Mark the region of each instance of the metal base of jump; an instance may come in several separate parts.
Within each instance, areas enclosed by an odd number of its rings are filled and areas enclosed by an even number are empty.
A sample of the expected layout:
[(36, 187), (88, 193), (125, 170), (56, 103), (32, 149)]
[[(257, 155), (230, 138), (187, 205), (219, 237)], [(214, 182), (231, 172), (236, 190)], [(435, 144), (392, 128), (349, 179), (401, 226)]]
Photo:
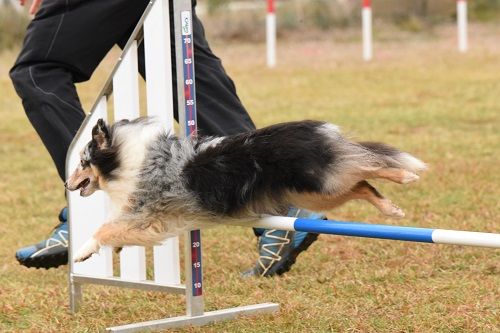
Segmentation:
[(224, 320), (234, 319), (235, 318), (242, 315), (254, 315), (276, 312), (280, 306), (275, 303), (263, 303), (261, 304), (251, 305), (207, 312), (200, 316), (182, 316), (144, 322), (107, 328), (106, 332), (114, 332), (127, 333), (148, 330), (159, 330), (189, 326), (199, 326)]

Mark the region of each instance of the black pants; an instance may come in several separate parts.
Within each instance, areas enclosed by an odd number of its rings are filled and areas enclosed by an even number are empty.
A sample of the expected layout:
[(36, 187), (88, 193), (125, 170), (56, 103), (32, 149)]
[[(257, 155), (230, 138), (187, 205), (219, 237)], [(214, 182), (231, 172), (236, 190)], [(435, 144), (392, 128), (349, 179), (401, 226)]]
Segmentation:
[[(65, 181), (65, 161), (68, 147), (85, 117), (74, 83), (89, 80), (95, 69), (110, 49), (116, 44), (123, 47), (149, 1), (143, 0), (52, 0), (43, 2), (39, 11), (28, 27), (22, 50), (10, 74), (16, 90), (22, 100), (27, 116), (39, 135), (54, 161), (61, 179)], [(212, 52), (205, 38), (203, 26), (193, 10), (194, 55), (195, 61), (198, 126), (201, 135), (230, 135), (254, 129), (254, 124), (237, 96), (235, 86), (224, 70), (220, 60)], [(143, 45), (139, 50), (139, 63), (140, 73), (144, 76), (144, 62)]]

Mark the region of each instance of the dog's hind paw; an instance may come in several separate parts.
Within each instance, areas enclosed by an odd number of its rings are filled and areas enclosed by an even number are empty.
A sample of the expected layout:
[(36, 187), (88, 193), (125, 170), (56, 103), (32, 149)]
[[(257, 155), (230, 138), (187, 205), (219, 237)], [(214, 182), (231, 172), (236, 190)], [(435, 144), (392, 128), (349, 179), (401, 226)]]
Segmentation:
[(100, 247), (98, 243), (94, 238), (89, 238), (91, 239), (87, 240), (77, 252), (74, 257), (74, 262), (82, 262), (86, 260), (91, 257), (94, 253), (98, 253)]
[(406, 184), (417, 181), (420, 177), (416, 174), (412, 172), (408, 171), (405, 170), (401, 184)]
[(391, 201), (387, 199), (385, 203), (383, 204), (382, 211), (385, 215), (395, 218), (404, 218), (405, 214), (403, 210)]

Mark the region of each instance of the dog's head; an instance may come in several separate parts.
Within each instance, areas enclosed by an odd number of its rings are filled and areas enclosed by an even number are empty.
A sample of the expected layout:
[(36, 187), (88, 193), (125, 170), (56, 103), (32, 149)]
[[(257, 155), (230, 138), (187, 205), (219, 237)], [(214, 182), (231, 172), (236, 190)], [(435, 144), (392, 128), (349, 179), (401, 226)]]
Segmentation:
[(111, 130), (105, 123), (103, 119), (99, 119), (97, 123), (92, 130), (92, 139), (84, 148), (80, 154), (80, 162), (76, 169), (68, 179), (65, 185), (69, 191), (80, 190), (80, 195), (84, 197), (89, 196), (97, 190), (102, 189), (102, 185), (106, 183), (111, 176), (112, 172), (117, 166), (115, 149), (112, 148)]

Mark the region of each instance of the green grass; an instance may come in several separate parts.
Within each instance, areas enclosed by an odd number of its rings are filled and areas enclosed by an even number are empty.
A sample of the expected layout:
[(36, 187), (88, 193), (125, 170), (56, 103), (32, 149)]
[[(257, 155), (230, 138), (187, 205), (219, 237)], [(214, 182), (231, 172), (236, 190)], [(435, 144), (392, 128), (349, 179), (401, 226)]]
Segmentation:
[[(409, 151), (429, 163), (430, 169), (418, 183), (403, 187), (381, 182), (376, 184), (381, 191), (405, 209), (408, 218), (400, 221), (388, 220), (366, 203), (353, 202), (330, 214), (332, 218), (380, 223), (494, 232), (499, 232), (500, 164), (500, 51), (497, 42), (499, 26), (471, 26), (471, 51), (463, 56), (455, 51), (453, 28), (445, 29), (434, 37), (376, 44), (375, 60), (367, 65), (360, 60), (360, 44), (352, 42), (337, 43), (325, 35), (315, 41), (281, 42), (279, 66), (272, 71), (264, 67), (264, 47), (250, 44), (213, 45), (236, 83), (241, 97), (258, 126), (289, 120), (309, 118), (327, 120), (341, 125), (344, 131), (356, 139), (385, 141)], [(277, 315), (244, 318), (203, 327), (178, 330), (186, 332), (498, 332), (500, 324), (500, 251), (491, 249), (421, 244), (331, 236), (322, 236), (297, 262), (290, 273), (281, 278), (241, 280), (239, 273), (255, 263), (255, 241), (251, 230), (235, 228), (203, 231), (206, 308), (212, 310), (267, 301), (281, 303)], [(49, 156), (27, 120), (6, 74), (15, 54), (4, 52), (0, 57), (0, 299), (0, 331), (57, 332), (94, 332), (110, 326), (184, 314), (183, 297), (86, 285), (81, 310), (73, 317), (68, 310), (67, 269), (47, 270), (25, 269), (14, 260), (15, 249), (44, 238), (56, 222), (56, 215), (64, 203), (63, 189)], [(91, 82), (78, 87), (87, 111), (113, 62), (108, 59)]]

